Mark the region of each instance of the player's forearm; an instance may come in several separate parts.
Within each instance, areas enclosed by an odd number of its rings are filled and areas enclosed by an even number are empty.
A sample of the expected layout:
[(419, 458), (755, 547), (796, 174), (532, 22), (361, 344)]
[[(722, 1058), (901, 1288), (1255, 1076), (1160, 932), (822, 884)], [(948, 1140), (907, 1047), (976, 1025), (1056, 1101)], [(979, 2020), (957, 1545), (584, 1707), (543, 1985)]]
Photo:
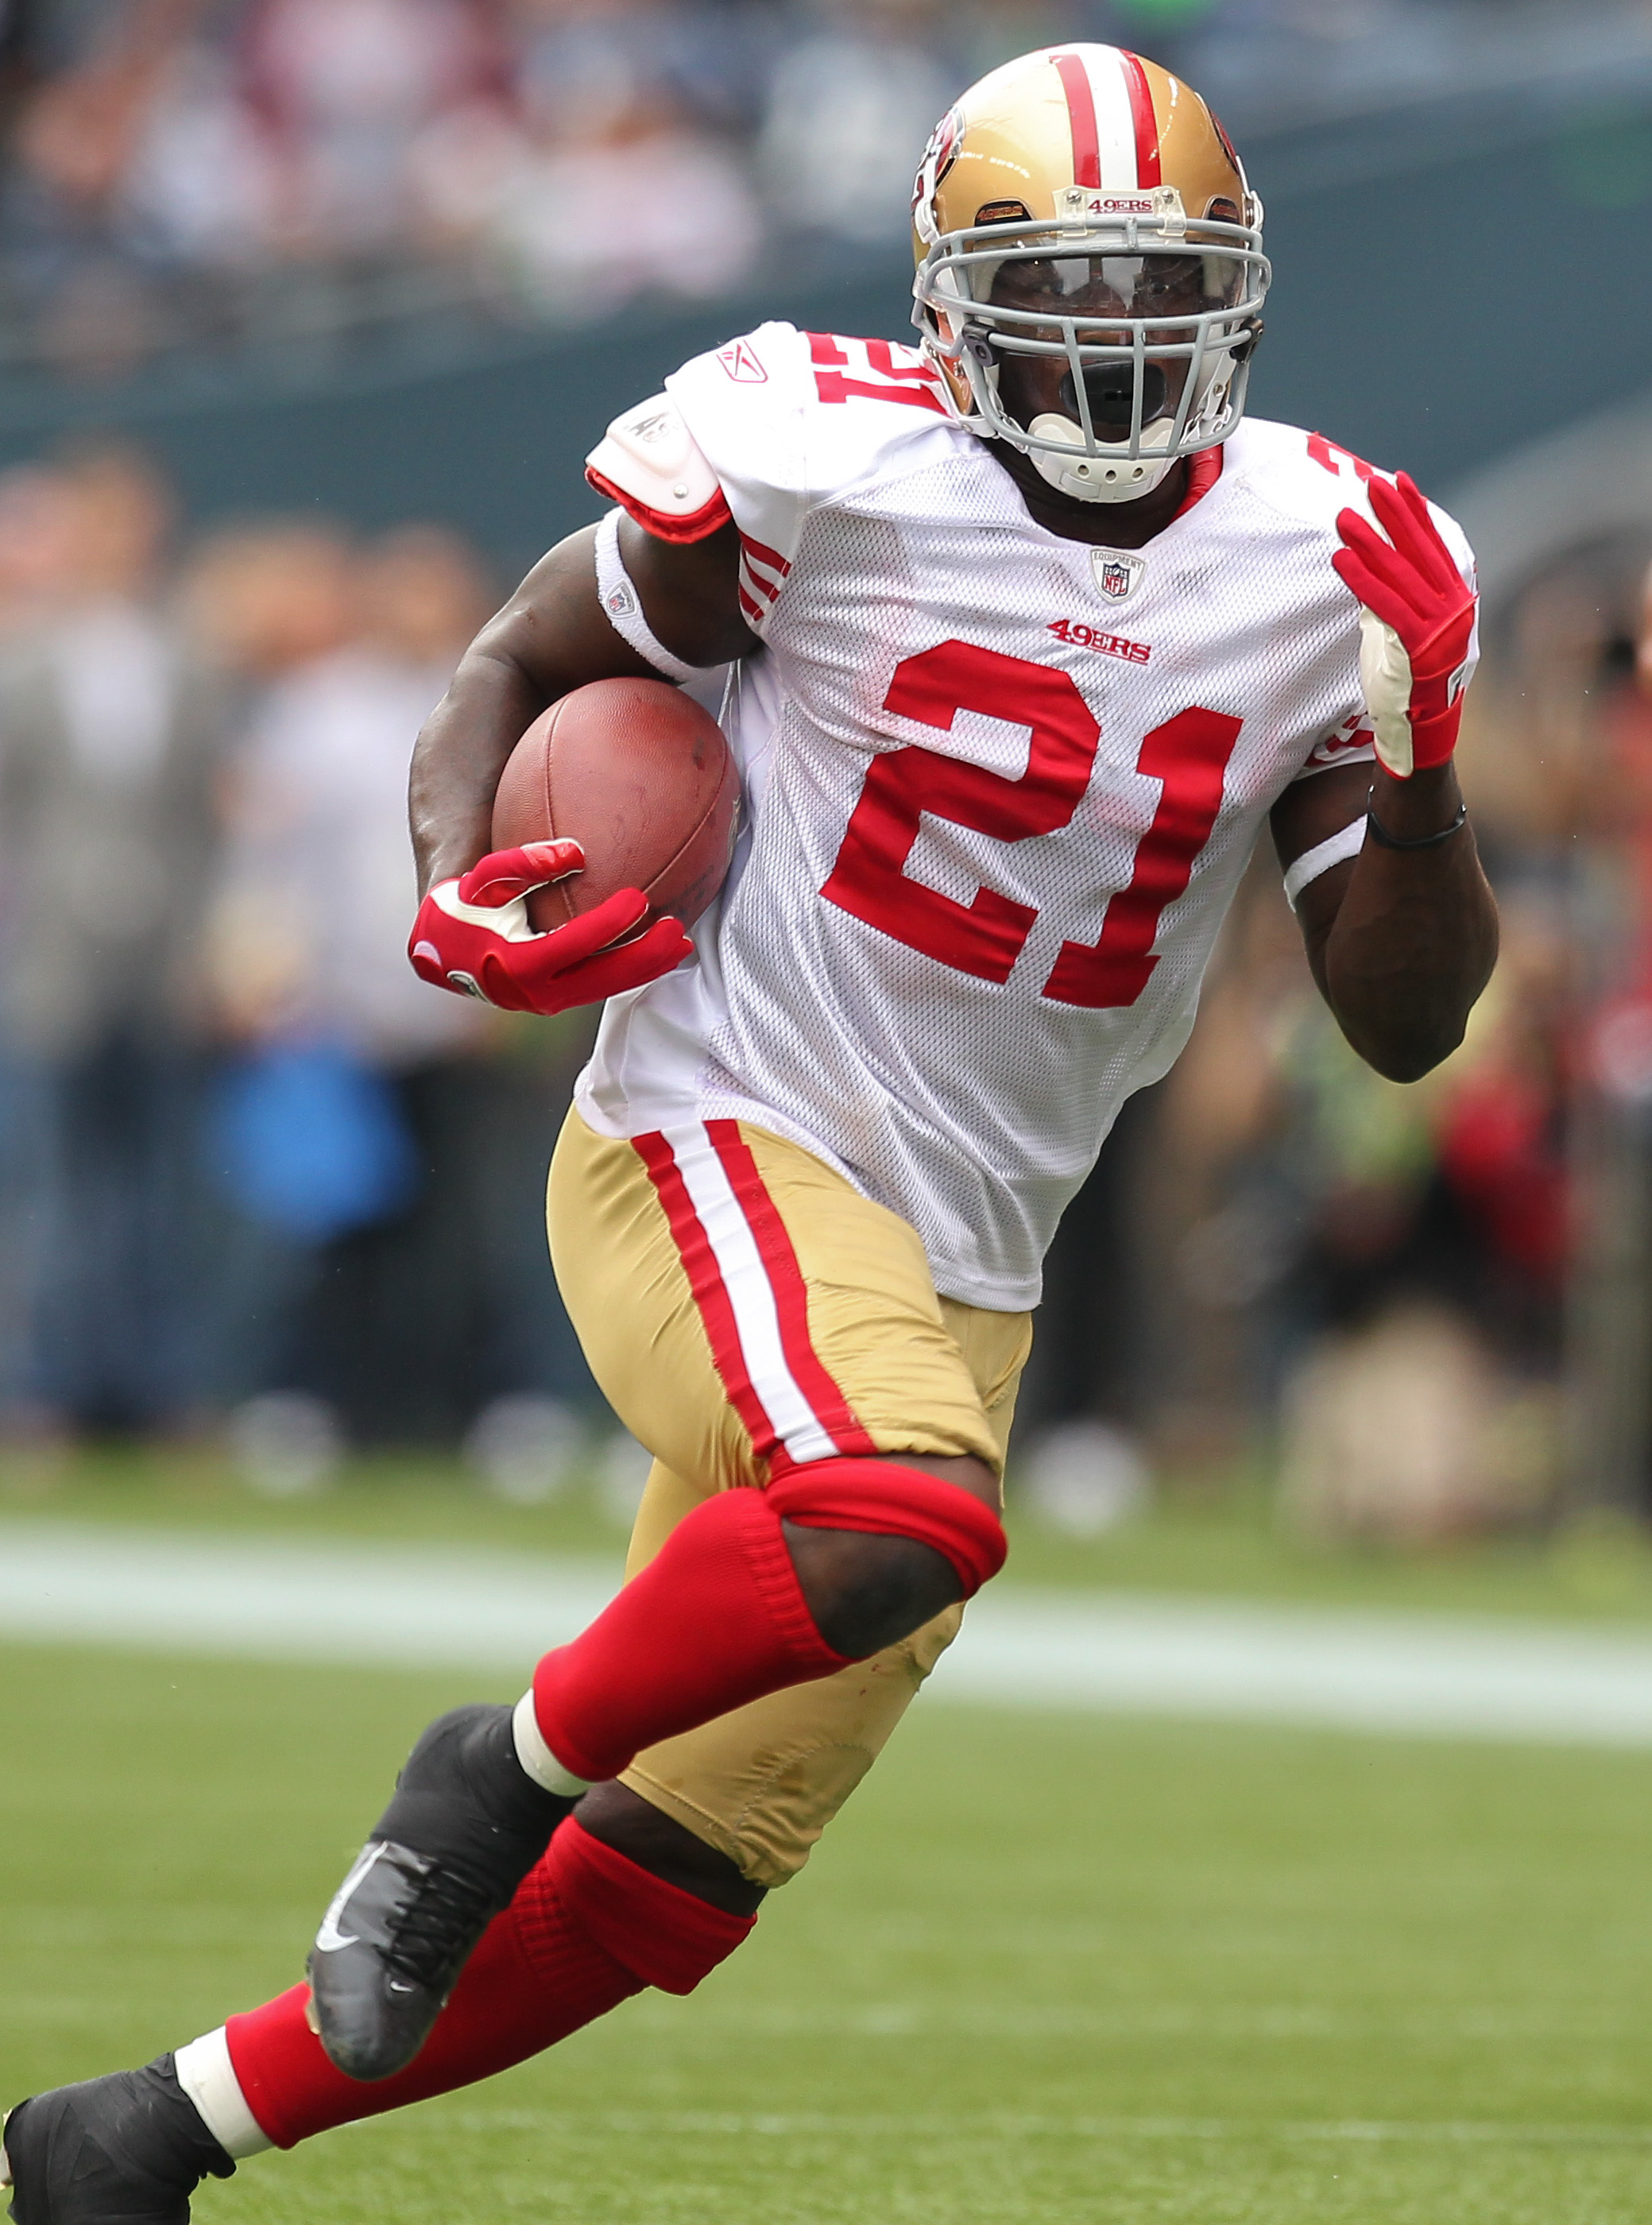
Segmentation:
[(616, 676), (658, 675), (612, 629), (597, 597), (592, 544), (594, 529), (585, 527), (547, 554), (467, 650), (444, 700), (427, 722), (415, 745), (409, 781), (409, 816), (421, 895), (433, 883), (465, 872), (491, 849), (491, 803), (503, 764), (524, 730), (548, 705), (589, 681)]
[[(1415, 1081), (1441, 1062), (1461, 1041), (1469, 1012), (1492, 972), (1497, 948), (1497, 909), (1478, 861), (1472, 826), (1467, 825), (1436, 846), (1409, 850), (1388, 848), (1368, 834), (1314, 965), (1322, 991), (1349, 1041), (1370, 1065), (1393, 1081)], [(1414, 840), (1450, 826), (1462, 799), (1450, 764), (1401, 781), (1377, 768), (1372, 808), (1380, 825), (1398, 840)]]
[(549, 699), (517, 662), (485, 647), (486, 635), (467, 652), (446, 694), (422, 728), (414, 751), (409, 782), (409, 820), (421, 897), (432, 884), (465, 872), (491, 848), (491, 827), (493, 799), (503, 767), (516, 740)]

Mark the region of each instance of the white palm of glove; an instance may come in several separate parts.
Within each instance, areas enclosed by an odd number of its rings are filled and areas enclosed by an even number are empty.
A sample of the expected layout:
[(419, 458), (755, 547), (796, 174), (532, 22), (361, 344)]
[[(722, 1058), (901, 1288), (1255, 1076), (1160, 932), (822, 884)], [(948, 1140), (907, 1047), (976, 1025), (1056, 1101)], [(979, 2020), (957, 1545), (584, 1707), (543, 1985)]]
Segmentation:
[(494, 905), (466, 902), (460, 894), (461, 876), (433, 885), (428, 892), (429, 901), (451, 920), (484, 930), (509, 943), (524, 943), (542, 937), (543, 931), (535, 929), (528, 919), (528, 891)]
[(1372, 724), (1377, 756), (1384, 767), (1396, 777), (1408, 778), (1414, 770), (1414, 744), (1409, 713), (1415, 681), (1409, 656), (1396, 631), (1368, 606), (1359, 611), (1360, 643), (1359, 664), (1363, 695)]

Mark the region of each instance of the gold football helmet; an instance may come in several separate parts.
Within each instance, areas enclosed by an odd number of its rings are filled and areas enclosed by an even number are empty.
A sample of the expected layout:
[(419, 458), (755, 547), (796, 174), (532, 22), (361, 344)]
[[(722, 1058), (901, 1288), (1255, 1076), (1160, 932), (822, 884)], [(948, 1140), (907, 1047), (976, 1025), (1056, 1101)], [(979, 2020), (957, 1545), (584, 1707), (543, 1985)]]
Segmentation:
[(1084, 500), (1128, 500), (1155, 486), (1177, 459), (1222, 441), (1237, 424), (1270, 270), (1262, 250), (1262, 207), (1222, 127), (1199, 96), (1159, 66), (1116, 47), (1080, 43), (1043, 49), (1001, 66), (967, 92), (931, 136), (915, 187), (915, 319), (965, 424), (1024, 451), (1053, 486)]

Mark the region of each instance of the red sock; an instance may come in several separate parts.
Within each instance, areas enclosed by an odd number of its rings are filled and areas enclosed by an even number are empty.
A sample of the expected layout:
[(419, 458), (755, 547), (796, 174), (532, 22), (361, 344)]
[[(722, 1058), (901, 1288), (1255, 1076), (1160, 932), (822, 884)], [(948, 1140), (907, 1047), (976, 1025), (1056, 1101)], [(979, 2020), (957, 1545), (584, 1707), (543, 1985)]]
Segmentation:
[(698, 1726), (773, 1690), (831, 1675), (847, 1662), (821, 1639), (807, 1607), (783, 1538), (780, 1517), (760, 1490), (734, 1487), (699, 1505), (676, 1526), (660, 1551), (577, 1639), (544, 1657), (534, 1679), (535, 1711), (541, 1734), (556, 1759), (576, 1776), (594, 1782), (616, 1777), (642, 1748)]
[(648, 1986), (687, 1994), (745, 1938), (756, 1919), (728, 1914), (667, 1883), (586, 1834), (573, 1818), (556, 1832), (548, 1851), (484, 1937), (416, 2061), (396, 2076), (370, 2084), (349, 2079), (332, 2064), (305, 2019), (308, 1987), (298, 1985), (256, 2010), (227, 2020), (230, 2057), (248, 2106), (263, 2131), (282, 2149), (320, 2132), (481, 2080), (552, 2045)]

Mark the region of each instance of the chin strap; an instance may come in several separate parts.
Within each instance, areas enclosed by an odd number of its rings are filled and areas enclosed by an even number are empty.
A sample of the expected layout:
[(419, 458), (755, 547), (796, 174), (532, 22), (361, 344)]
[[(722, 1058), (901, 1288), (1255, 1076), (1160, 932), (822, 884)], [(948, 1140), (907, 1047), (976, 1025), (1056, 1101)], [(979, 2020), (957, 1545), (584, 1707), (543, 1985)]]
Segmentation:
[(1044, 447), (1022, 449), (1045, 481), (1062, 494), (1086, 502), (1117, 502), (1137, 499), (1160, 485), (1177, 458), (1168, 454), (1122, 457), (1088, 452), (1084, 428), (1069, 416), (1054, 412), (1039, 415), (1027, 428), (1029, 435), (1041, 441), (1061, 443), (1073, 452), (1069, 455)]
[(1120, 503), (1136, 499), (1152, 491), (1164, 480), (1177, 458), (1137, 459), (1115, 464), (1106, 458), (1081, 456), (1072, 461), (1046, 451), (1023, 451), (1044, 480), (1062, 495), (1089, 503)]

